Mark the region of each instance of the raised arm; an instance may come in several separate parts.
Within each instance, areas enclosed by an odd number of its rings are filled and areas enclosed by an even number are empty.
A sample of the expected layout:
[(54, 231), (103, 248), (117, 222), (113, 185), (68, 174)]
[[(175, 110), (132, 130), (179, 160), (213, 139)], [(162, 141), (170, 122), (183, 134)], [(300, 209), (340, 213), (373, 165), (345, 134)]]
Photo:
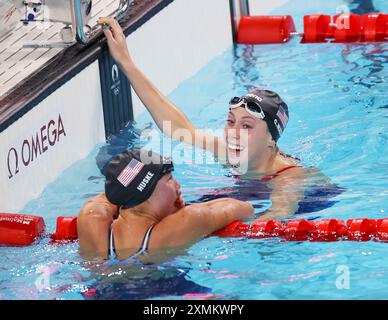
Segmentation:
[[(109, 49), (112, 56), (126, 76), (140, 99), (151, 114), (155, 122), (162, 132), (168, 136), (210, 151), (216, 153), (217, 149), (218, 139), (195, 128), (191, 122), (182, 111), (178, 108), (161, 93), (134, 64), (127, 48), (126, 39), (118, 22), (112, 18), (99, 18), (98, 23), (103, 25), (107, 24), (111, 26), (111, 29), (103, 28), (104, 33), (107, 38)], [(169, 125), (162, 125), (168, 120)], [(185, 135), (183, 129), (187, 133)]]
[(107, 259), (109, 230), (110, 226), (113, 221), (118, 215), (118, 207), (109, 202), (104, 193), (92, 198), (85, 203), (81, 209), (77, 221), (77, 228), (80, 246), (80, 254), (84, 257), (90, 259)]
[(246, 202), (228, 198), (225, 198), (188, 206), (177, 213), (166, 218), (158, 224), (156, 228), (160, 230), (157, 235), (151, 243), (151, 247), (158, 248), (159, 246), (166, 247), (178, 247), (192, 243), (222, 228), (236, 220), (244, 221), (252, 217), (253, 213), (253, 206)]

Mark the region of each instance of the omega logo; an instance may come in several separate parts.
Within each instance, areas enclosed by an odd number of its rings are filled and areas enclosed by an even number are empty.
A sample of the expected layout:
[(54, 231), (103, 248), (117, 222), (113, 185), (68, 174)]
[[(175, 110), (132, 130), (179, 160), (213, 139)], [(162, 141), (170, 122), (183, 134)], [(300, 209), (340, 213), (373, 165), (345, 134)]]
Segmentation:
[(26, 137), (18, 147), (11, 147), (8, 152), (7, 158), (8, 178), (10, 179), (20, 172), (20, 167), (22, 166), (27, 167), (43, 153), (44, 153), (60, 141), (61, 135), (66, 136), (66, 133), (60, 113), (57, 120), (57, 121), (51, 119), (48, 123), (44, 125), (37, 131), (30, 136), (32, 137)]

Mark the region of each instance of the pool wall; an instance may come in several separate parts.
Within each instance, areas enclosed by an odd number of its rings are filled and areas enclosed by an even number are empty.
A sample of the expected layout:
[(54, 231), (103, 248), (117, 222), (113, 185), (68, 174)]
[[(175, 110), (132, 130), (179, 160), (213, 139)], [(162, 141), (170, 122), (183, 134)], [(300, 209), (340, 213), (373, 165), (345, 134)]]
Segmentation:
[[(93, 56), (94, 60), (68, 79), (45, 98), (19, 116), (17, 120), (6, 126), (0, 133), (0, 212), (20, 212), (29, 201), (39, 196), (47, 184), (53, 181), (67, 168), (76, 161), (87, 156), (95, 145), (105, 141), (104, 117), (100, 82), (99, 61)], [(221, 6), (219, 0), (177, 0), (173, 1), (159, 1), (162, 8), (147, 21), (130, 33), (127, 40), (133, 59), (140, 68), (166, 96), (183, 81), (191, 77), (212, 59), (232, 45), (232, 40), (229, 2)], [(132, 89), (133, 112), (135, 119), (145, 110), (140, 101)]]
[[(230, 12), (228, 4), (221, 5), (219, 0), (200, 1), (196, 0), (179, 0), (172, 3), (126, 39), (134, 60), (137, 65), (163, 94), (168, 95), (183, 81), (191, 77), (213, 58), (221, 53), (232, 45), (232, 38), (230, 22)], [(133, 91), (134, 120), (145, 110), (141, 102)]]
[(247, 1), (249, 2), (250, 15), (260, 15), (271, 14), (272, 11), (284, 5), (290, 1), (288, 0), (276, 0), (268, 1), (252, 0)]
[(61, 172), (75, 161), (86, 156), (96, 143), (104, 141), (104, 131), (98, 62), (94, 62), (80, 73), (62, 86), (0, 134), (0, 152), (1, 156), (0, 167), (1, 176), (0, 183), (0, 190), (1, 198), (0, 211), (17, 212), (29, 201), (38, 196), (46, 185), (55, 179)]

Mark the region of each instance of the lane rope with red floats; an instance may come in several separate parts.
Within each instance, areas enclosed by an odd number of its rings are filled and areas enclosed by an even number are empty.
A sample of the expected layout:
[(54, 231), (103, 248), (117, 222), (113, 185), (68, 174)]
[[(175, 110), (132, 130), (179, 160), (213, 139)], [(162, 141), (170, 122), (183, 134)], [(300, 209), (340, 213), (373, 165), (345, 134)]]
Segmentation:
[[(256, 220), (251, 224), (247, 224), (240, 221), (233, 222), (224, 228), (213, 233), (212, 235), (222, 237), (240, 237), (252, 239), (279, 238), (285, 241), (320, 241), (324, 242), (345, 240), (350, 241), (388, 241), (388, 218), (378, 219), (358, 218), (349, 220), (325, 219), (312, 221), (304, 220), (291, 220), (283, 222), (274, 220)], [(43, 217), (19, 214), (0, 213), (0, 246), (21, 246), (30, 245), (40, 238), (47, 236), (45, 232), (45, 223)], [(52, 239), (52, 243), (58, 243), (78, 240), (77, 229), (77, 217), (57, 217), (56, 228), (56, 233), (47, 235)]]
[(297, 33), (293, 19), (290, 15), (258, 16), (244, 16), (240, 18), (237, 33), (237, 43), (242, 44), (257, 44), (284, 43), (290, 40), (294, 36), (301, 36), (301, 43), (323, 43), (327, 42), (338, 43), (367, 42), (385, 42), (388, 38), (388, 14), (378, 13), (371, 13), (360, 15), (347, 13), (333, 16), (321, 14), (305, 15), (303, 20), (304, 22), (304, 33)]

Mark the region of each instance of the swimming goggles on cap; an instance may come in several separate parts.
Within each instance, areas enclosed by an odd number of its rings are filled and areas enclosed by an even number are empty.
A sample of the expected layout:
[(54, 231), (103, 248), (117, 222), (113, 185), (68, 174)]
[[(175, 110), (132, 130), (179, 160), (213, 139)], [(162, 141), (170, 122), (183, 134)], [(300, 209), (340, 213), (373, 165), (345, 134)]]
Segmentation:
[(172, 172), (173, 170), (174, 172), (174, 167), (172, 162), (171, 159), (167, 158), (163, 158), (163, 166), (161, 171), (161, 175), (164, 175)]
[(265, 115), (261, 107), (258, 103), (247, 100), (245, 97), (234, 97), (230, 100), (229, 105), (229, 110), (234, 109), (240, 107), (244, 107), (247, 112), (255, 117), (262, 119), (264, 119)]

